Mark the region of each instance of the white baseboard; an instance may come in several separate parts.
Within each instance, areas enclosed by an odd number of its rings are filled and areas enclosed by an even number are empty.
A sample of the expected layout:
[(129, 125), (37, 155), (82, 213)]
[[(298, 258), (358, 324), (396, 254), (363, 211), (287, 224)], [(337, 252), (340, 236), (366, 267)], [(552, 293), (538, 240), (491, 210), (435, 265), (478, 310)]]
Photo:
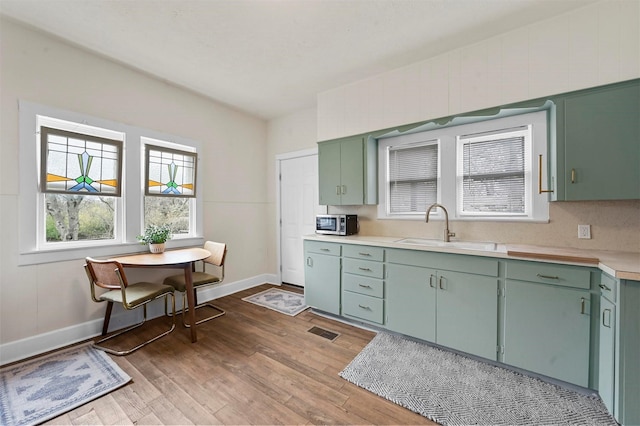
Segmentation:
[[(4, 365), (79, 342), (92, 338), (100, 334), (102, 329), (103, 319), (102, 318), (55, 330), (8, 343), (0, 344), (0, 365)], [(267, 283), (277, 283), (277, 278), (275, 274), (264, 274), (239, 281), (221, 284), (204, 289), (198, 293), (199, 303), (228, 295)], [(140, 309), (133, 311), (127, 311), (114, 305), (114, 309), (110, 323), (110, 330), (119, 329), (133, 324), (142, 319), (142, 313)], [(164, 307), (160, 301), (156, 301), (148, 307), (148, 319), (155, 318), (164, 314)], [(182, 306), (181, 296), (176, 293), (176, 309)], [(90, 299), (86, 303), (93, 303)]]

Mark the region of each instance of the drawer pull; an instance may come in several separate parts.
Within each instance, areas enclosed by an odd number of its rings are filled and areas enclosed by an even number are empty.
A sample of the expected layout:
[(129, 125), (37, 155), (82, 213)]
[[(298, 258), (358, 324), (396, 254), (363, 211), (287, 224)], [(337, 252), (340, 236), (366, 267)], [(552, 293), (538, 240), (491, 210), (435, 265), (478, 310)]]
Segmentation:
[[(611, 310), (609, 309), (605, 309), (603, 310), (602, 319), (602, 324), (604, 327), (611, 328)], [(605, 314), (608, 313), (608, 320), (609, 321), (605, 322)]]
[(368, 272), (371, 272), (371, 269), (369, 268), (359, 267), (359, 271), (360, 270)]
[(370, 258), (371, 254), (369, 253), (367, 253), (359, 252), (358, 254), (361, 256), (369, 256)]
[(371, 308), (368, 306), (364, 306), (360, 304), (358, 306), (363, 309), (371, 311)]
[(547, 279), (559, 280), (560, 278), (557, 276), (552, 276), (540, 274), (536, 274), (536, 276), (540, 278)]
[(322, 248), (319, 250), (327, 252), (331, 250), (326, 248)]
[(361, 284), (357, 284), (359, 285), (359, 287), (370, 289), (373, 288), (369, 285)]
[(585, 313), (585, 309), (586, 299), (583, 297), (581, 297), (581, 312), (580, 312), (583, 316)]
[(613, 290), (607, 286), (603, 284), (599, 284), (599, 287), (604, 290), (609, 291)]

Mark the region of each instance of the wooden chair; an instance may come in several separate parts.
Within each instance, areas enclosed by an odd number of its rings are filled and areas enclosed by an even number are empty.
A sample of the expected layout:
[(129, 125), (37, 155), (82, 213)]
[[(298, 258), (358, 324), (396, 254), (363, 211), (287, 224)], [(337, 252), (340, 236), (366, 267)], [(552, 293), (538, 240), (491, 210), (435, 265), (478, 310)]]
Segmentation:
[[(211, 256), (200, 261), (202, 270), (198, 271), (195, 264), (192, 276), (194, 293), (195, 309), (207, 307), (215, 311), (215, 314), (196, 321), (196, 325), (208, 321), (220, 317), (226, 313), (223, 309), (209, 302), (198, 304), (197, 299), (197, 289), (203, 287), (221, 283), (224, 278), (224, 264), (227, 250), (226, 244), (217, 242), (207, 241), (204, 245), (204, 249), (211, 252)], [(184, 274), (179, 274), (165, 278), (164, 284), (172, 286), (177, 291), (183, 293), (183, 297), (182, 320), (185, 327), (191, 327), (185, 320), (186, 304), (186, 287)], [(215, 275), (206, 271), (207, 263), (216, 267), (220, 274)]]
[[(103, 337), (107, 334), (113, 303), (121, 303), (125, 309), (132, 310), (143, 306), (143, 318), (142, 322), (135, 324), (107, 337), (94, 342), (94, 347), (115, 355), (127, 355), (156, 340), (172, 332), (175, 328), (175, 302), (174, 287), (158, 283), (144, 282), (128, 283), (123, 267), (119, 262), (107, 260), (97, 260), (87, 257), (84, 267), (90, 283), (92, 300), (96, 302), (107, 302), (107, 309), (105, 315), (102, 333)], [(157, 335), (130, 349), (120, 351), (101, 345), (101, 343), (141, 326), (147, 320), (147, 304), (154, 300), (164, 297), (165, 301), (165, 310), (167, 305), (167, 299), (171, 295), (174, 319), (170, 328)], [(98, 295), (96, 291), (96, 287), (107, 290)]]

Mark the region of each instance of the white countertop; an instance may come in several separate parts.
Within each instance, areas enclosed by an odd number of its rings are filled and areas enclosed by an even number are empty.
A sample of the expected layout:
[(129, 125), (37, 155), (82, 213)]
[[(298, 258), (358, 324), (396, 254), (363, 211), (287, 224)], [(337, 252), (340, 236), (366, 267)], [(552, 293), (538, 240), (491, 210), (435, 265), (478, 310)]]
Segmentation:
[(354, 235), (350, 236), (340, 236), (311, 234), (302, 237), (307, 240), (386, 247), (391, 248), (408, 249), (499, 258), (510, 259), (524, 259), (532, 261), (538, 261), (596, 267), (616, 278), (640, 281), (640, 253), (588, 250), (569, 248), (534, 246), (519, 244), (504, 244), (496, 243), (495, 250), (469, 249), (452, 246), (436, 246), (416, 244), (409, 244), (398, 242), (407, 237), (369, 236)]

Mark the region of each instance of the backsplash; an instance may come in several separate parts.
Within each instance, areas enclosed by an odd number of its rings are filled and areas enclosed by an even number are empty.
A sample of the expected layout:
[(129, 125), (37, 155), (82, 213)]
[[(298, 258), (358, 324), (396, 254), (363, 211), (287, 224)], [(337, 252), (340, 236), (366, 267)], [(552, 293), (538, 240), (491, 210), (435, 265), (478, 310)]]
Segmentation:
[[(640, 253), (640, 200), (625, 201), (561, 202), (552, 202), (549, 207), (550, 219), (549, 223), (534, 223), (463, 221), (450, 220), (450, 230), (456, 233), (455, 239), (477, 241), (493, 241), (501, 243), (522, 244), (600, 250), (622, 251)], [(360, 235), (370, 235), (429, 238), (437, 239), (441, 238), (444, 225), (442, 221), (433, 221), (383, 220), (377, 220), (377, 206), (330, 206), (329, 213), (358, 213), (360, 222)], [(579, 224), (591, 224), (591, 239), (577, 239), (577, 229)]]

